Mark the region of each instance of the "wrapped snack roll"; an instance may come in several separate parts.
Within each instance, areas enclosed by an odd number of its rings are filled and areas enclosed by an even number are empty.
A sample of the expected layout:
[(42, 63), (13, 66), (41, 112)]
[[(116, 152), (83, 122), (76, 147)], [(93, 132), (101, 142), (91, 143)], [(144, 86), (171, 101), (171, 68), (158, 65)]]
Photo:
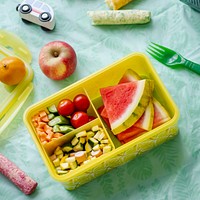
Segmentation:
[(104, 11), (88, 11), (88, 13), (87, 13), (91, 19), (93, 25), (110, 25), (117, 24), (115, 25), (124, 24), (144, 24), (149, 22), (151, 18), (151, 14), (150, 11), (142, 10), (119, 10), (115, 11), (108, 10)]
[(105, 0), (106, 3), (110, 9), (117, 10), (122, 7), (126, 5), (127, 4), (133, 0)]
[(4, 156), (1, 153), (0, 155), (0, 173), (1, 173), (5, 176), (11, 181), (23, 192), (27, 195), (30, 195), (35, 190), (37, 186), (37, 182), (36, 182), (27, 175), (12, 162)]

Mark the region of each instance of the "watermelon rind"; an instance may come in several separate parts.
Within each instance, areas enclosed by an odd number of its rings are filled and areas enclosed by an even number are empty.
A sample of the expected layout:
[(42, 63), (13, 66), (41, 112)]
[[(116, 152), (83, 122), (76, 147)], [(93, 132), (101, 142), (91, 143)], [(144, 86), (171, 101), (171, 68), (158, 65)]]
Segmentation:
[(130, 82), (135, 81), (141, 80), (141, 78), (136, 72), (131, 69), (127, 69), (118, 83), (118, 84)]
[(167, 111), (162, 105), (156, 98), (153, 98), (154, 114), (153, 124), (153, 128), (155, 128), (164, 123), (170, 120), (171, 118), (168, 113)]
[[(119, 80), (118, 84), (125, 83), (129, 82), (136, 81), (144, 79), (149, 79), (148, 77), (140, 75), (138, 73), (131, 69), (127, 69), (120, 80)], [(154, 84), (152, 84), (152, 92), (154, 89)]]
[(152, 100), (150, 100), (148, 105), (143, 114), (139, 119), (134, 125), (136, 127), (143, 129), (147, 131), (150, 131), (151, 130), (153, 126), (154, 114), (154, 108)]

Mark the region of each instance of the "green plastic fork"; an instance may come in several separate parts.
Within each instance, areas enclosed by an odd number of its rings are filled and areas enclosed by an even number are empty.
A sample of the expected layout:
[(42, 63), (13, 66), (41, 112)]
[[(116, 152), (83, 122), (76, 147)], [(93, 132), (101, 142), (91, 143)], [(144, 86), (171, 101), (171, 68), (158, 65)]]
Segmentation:
[(173, 68), (180, 67), (184, 67), (200, 75), (200, 64), (195, 63), (189, 60), (188, 60), (179, 54), (172, 50), (168, 48), (152, 42), (147, 48), (147, 50), (146, 50), (150, 55), (163, 64), (169, 67), (175, 67)]

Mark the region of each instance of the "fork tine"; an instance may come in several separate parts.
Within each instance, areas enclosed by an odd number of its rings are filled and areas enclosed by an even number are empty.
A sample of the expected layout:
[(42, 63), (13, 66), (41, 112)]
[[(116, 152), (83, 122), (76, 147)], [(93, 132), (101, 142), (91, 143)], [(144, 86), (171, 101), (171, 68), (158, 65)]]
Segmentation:
[[(163, 56), (163, 55), (165, 52), (165, 50), (160, 47), (155, 46), (153, 43), (148, 46), (153, 49), (159, 54)], [(153, 45), (152, 46), (152, 44), (153, 44)]]
[(163, 54), (162, 54), (155, 49), (151, 46), (149, 45), (147, 48), (147, 50), (150, 50), (146, 52), (150, 53), (148, 52), (150, 52), (161, 59), (163, 56)]
[(172, 52), (172, 50), (164, 46), (157, 44), (153, 42), (150, 42), (153, 44), (158, 47), (164, 51), (167, 51)]
[(157, 60), (160, 61), (162, 61), (162, 57), (161, 57), (155, 52), (150, 49), (145, 50), (153, 57)]

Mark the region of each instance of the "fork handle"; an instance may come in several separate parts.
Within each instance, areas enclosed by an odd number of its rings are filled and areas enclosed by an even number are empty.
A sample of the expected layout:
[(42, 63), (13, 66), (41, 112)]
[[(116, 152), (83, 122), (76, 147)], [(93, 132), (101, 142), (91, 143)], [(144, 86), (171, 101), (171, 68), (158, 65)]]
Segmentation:
[(200, 64), (195, 63), (189, 60), (185, 60), (184, 66), (190, 70), (198, 74), (199, 76), (200, 74)]

